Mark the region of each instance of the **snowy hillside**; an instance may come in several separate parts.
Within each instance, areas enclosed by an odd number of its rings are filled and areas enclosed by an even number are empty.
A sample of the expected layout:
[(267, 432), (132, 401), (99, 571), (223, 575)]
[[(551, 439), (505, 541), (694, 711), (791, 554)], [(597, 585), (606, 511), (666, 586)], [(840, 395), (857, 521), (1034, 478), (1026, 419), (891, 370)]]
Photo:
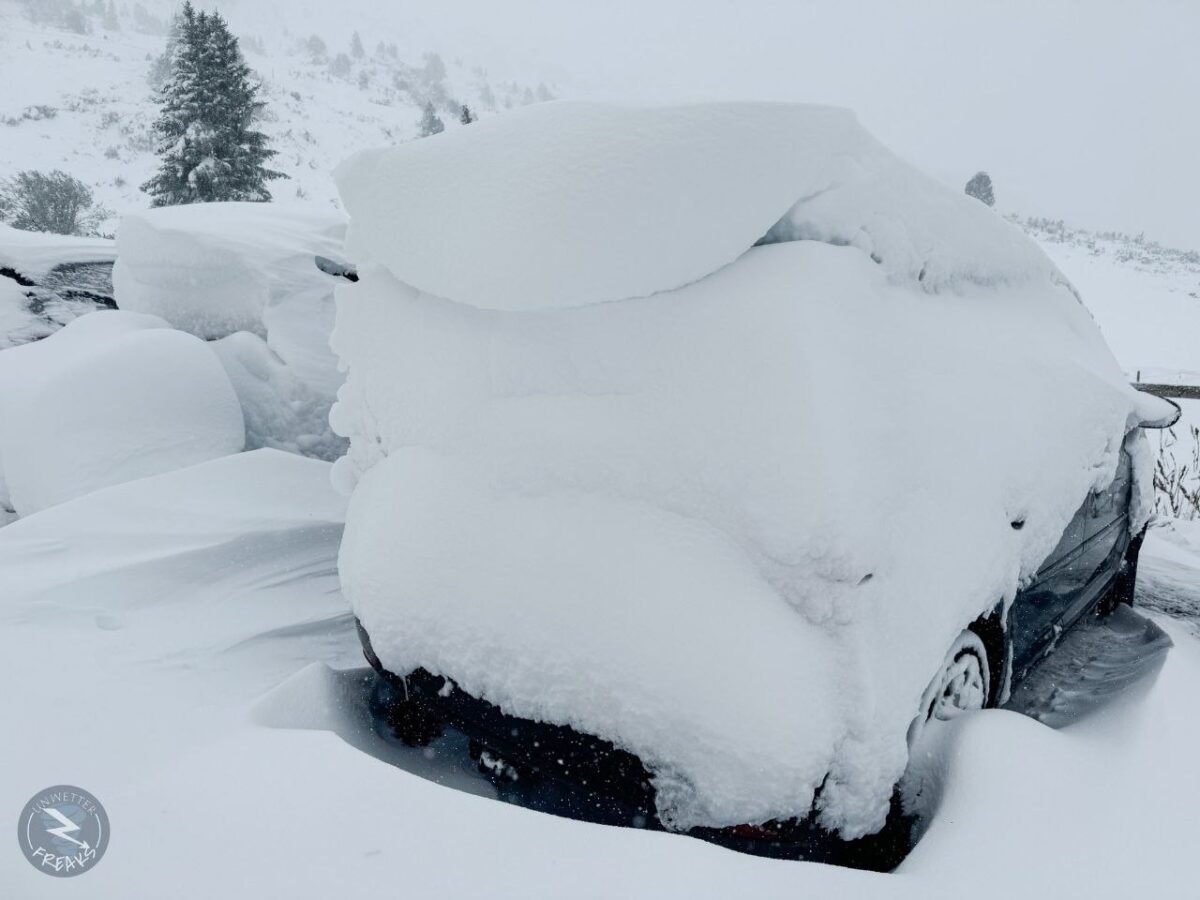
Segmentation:
[[(271, 187), (277, 200), (308, 199), (324, 205), (335, 203), (336, 192), (329, 174), (336, 164), (357, 149), (414, 139), (423, 104), (431, 101), (447, 128), (458, 127), (463, 104), (479, 117), (554, 97), (556, 85), (496, 79), (478, 63), (423, 44), (420, 32), (365, 8), (360, 16), (343, 9), (338, 17), (297, 16), (296, 4), (235, 2), (219, 4), (251, 67), (263, 81), (267, 111), (262, 125), (278, 154), (271, 164), (290, 178)], [(156, 59), (164, 52), (168, 21), (177, 4), (166, 2), (97, 5), (41, 0), (0, 0), (0, 84), (18, 87), (0, 92), (0, 179), (25, 169), (62, 169), (93, 187), (98, 201), (117, 213), (148, 206), (148, 198), (138, 188), (156, 168), (151, 126), (158, 111), (149, 77)], [(355, 55), (354, 33), (360, 33), (362, 55)], [(280, 22), (304, 22), (294, 32)], [(118, 222), (114, 216), (104, 227), (110, 232)]]
[(1169, 248), (1145, 239), (1116, 232), (1092, 232), (1074, 228), (1059, 221), (1032, 218), (1017, 221), (1037, 241), (1075, 285), (1099, 323), (1110, 346), (1132, 380), (1171, 383), (1200, 383), (1200, 356), (1195, 337), (1200, 331), (1200, 251)]

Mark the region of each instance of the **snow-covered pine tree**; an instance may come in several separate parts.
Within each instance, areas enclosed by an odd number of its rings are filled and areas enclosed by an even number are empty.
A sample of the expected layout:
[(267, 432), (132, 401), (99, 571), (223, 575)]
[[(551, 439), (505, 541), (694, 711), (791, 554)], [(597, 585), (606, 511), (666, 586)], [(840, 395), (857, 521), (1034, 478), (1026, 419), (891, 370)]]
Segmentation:
[(470, 124), (476, 121), (475, 117), (468, 106), (464, 104), (461, 108), (460, 119), (460, 123), (465, 125)]
[(418, 125), (419, 132), (418, 137), (428, 137), (443, 132), (445, 127), (443, 121), (437, 116), (434, 108), (432, 102), (426, 102), (422, 117)]
[(365, 49), (359, 34), (356, 30), (352, 35), (351, 44), (351, 56), (356, 59), (362, 59), (365, 55)]
[(965, 193), (991, 207), (995, 202), (991, 178), (986, 171), (979, 171), (968, 181), (965, 187)]
[(267, 146), (266, 136), (252, 127), (264, 105), (258, 98), (259, 85), (253, 83), (237, 42), (219, 13), (198, 12), (186, 1), (177, 19), (178, 38), (169, 77), (160, 94), (162, 110), (154, 128), (159, 139), (160, 170), (141, 188), (152, 196), (152, 206), (224, 201), (270, 201), (266, 181), (284, 176), (264, 165), (276, 153)]

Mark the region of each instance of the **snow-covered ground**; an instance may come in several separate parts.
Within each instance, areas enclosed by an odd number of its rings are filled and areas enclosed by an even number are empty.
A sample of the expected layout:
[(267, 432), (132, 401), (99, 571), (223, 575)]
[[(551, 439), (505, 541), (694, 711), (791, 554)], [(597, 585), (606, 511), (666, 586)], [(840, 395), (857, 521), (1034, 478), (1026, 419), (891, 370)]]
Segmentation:
[[(0, 694), (0, 720), (13, 724), (0, 767), (0, 805), (13, 809), (44, 785), (68, 780), (93, 790), (107, 806), (115, 837), (102, 863), (71, 886), (91, 897), (331, 896), (401, 889), (461, 896), (829, 896), (890, 897), (1087, 895), (1096, 897), (1179, 896), (1195, 873), (1190, 857), (1200, 829), (1190, 807), (1200, 792), (1200, 727), (1188, 713), (1200, 688), (1200, 531), (1184, 522), (1153, 530), (1145, 546), (1140, 600), (1176, 642), (1157, 680), (1094, 716), (1059, 732), (1004, 710), (977, 714), (947, 727), (934, 770), (943, 783), (943, 799), (926, 836), (893, 876), (745, 857), (686, 837), (608, 828), (541, 815), (429, 781), (401, 767), (365, 721), (365, 701), (356, 678), (333, 674), (363, 665), (335, 571), (345, 501), (330, 488), (328, 463), (263, 449), (104, 489), (47, 509), (0, 529), (0, 659), (9, 689)], [(1109, 335), (1175, 298), (1153, 272), (1132, 276), (1146, 307), (1119, 303), (1126, 291), (1104, 295), (1106, 259), (1068, 254), (1059, 260), (1075, 283), (1094, 277), (1099, 323)], [(0, 856), (0, 894), (21, 898), (51, 896), (48, 880), (11, 852)], [(1145, 342), (1126, 351), (1154, 359), (1155, 344)]]
[(390, 764), (365, 722), (361, 694), (328, 671), (362, 664), (333, 570), (344, 506), (328, 484), (328, 464), (262, 449), (90, 494), (0, 529), (0, 568), (5, 574), (0, 650), (7, 690), (0, 694), (0, 719), (11, 724), (0, 768), (0, 805), (16, 810), (33, 791), (66, 778), (95, 792), (108, 809), (114, 838), (102, 863), (72, 884), (51, 883), (11, 851), (0, 856), (0, 890), (5, 896), (37, 898), (75, 891), (92, 898), (256, 896), (367, 896), (386, 891), (455, 896), (842, 896), (887, 898), (1057, 896), (1181, 896), (1193, 877), (1200, 823), (1191, 808), (1200, 791), (1200, 726), (1189, 713), (1200, 685), (1200, 641), (1166, 616), (1157, 619), (1176, 641), (1157, 680), (1079, 724), (1058, 732), (1014, 713), (990, 710), (949, 725), (940, 744), (943, 802), (923, 842), (893, 876), (744, 856), (684, 837), (595, 826), (534, 813), (434, 783)]
[[(943, 728), (930, 769), (942, 800), (921, 843), (894, 875), (750, 858), (681, 836), (608, 828), (537, 814), (423, 778), (376, 737), (367, 721), (358, 640), (335, 572), (346, 501), (331, 489), (328, 462), (260, 448), (89, 491), (0, 528), (0, 718), (0, 809), (16, 810), (36, 789), (67, 781), (94, 791), (107, 807), (115, 836), (103, 861), (80, 880), (52, 883), (10, 851), (0, 854), (0, 896), (179, 897), (428, 895), (469, 896), (849, 896), (853, 897), (1186, 896), (1193, 886), (1200, 821), (1192, 808), (1200, 792), (1200, 724), (1191, 713), (1200, 690), (1200, 525), (1175, 520), (1152, 528), (1143, 552), (1138, 601), (1175, 641), (1160, 674), (1098, 713), (1059, 731), (1005, 710), (972, 715)], [(23, 87), (0, 98), (0, 176), (18, 168), (60, 166), (97, 185), (99, 198), (118, 210), (146, 205), (136, 188), (154, 168), (147, 132), (153, 113), (144, 74), (162, 46), (162, 19), (119, 12), (119, 32), (97, 23), (88, 36), (28, 21), (15, 1), (0, 0), (0, 82)], [(274, 118), (268, 126), (291, 180), (278, 187), (328, 210), (335, 200), (329, 169), (352, 149), (411, 137), (423, 97), (436, 99), (449, 125), (454, 104), (466, 101), (486, 113), (545, 95), (535, 86), (501, 85), (454, 59), (443, 79), (417, 48), (375, 50), (392, 37), (362, 28), (368, 56), (337, 75), (330, 65), (355, 23), (344, 23), (323, 61), (301, 49), (307, 34), (272, 33), (269, 14), (244, 3), (228, 15), (267, 83)], [(1200, 266), (1186, 254), (1170, 254), (1127, 240), (1025, 223), (1078, 289), (1130, 379), (1183, 381), (1200, 367)], [(243, 331), (212, 343), (244, 406), (310, 408), (311, 395), (288, 383), (262, 337)], [(0, 277), (0, 334), (29, 326), (12, 281)], [(1186, 422), (1200, 422), (1200, 403), (1184, 404)], [(88, 402), (66, 390), (77, 411)], [(311, 434), (305, 412), (296, 433)]]

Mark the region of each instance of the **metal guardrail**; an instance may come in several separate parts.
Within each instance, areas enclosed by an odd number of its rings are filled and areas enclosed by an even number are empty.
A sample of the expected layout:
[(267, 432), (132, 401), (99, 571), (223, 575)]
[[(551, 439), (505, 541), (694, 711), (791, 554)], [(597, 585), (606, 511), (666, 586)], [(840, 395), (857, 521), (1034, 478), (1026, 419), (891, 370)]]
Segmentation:
[(1166, 399), (1200, 400), (1200, 386), (1192, 385), (1158, 384), (1150, 383), (1134, 383), (1133, 386), (1138, 390)]

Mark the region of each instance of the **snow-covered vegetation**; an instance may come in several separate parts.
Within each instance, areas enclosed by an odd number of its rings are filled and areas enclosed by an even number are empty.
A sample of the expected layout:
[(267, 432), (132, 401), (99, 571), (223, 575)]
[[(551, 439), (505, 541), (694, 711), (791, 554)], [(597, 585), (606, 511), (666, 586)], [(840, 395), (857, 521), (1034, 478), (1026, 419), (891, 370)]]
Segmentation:
[[(462, 127), (462, 106), (483, 120), (508, 109), (553, 98), (556, 86), (490, 75), (479, 63), (440, 53), (413, 33), (381, 27), (366, 13), (361, 21), (348, 20), (330, 6), (301, 17), (292, 2), (235, 2), (219, 5), (254, 74), (263, 84), (259, 99), (265, 103), (260, 126), (276, 154), (270, 164), (288, 177), (270, 185), (276, 199), (305, 199), (321, 205), (335, 205), (336, 192), (328, 172), (357, 149), (416, 139), (428, 105), (449, 129)], [(93, 190), (97, 202), (114, 213), (100, 227), (111, 234), (123, 212), (147, 207), (151, 199), (139, 189), (157, 170), (155, 122), (161, 110), (153, 91), (161, 84), (170, 23), (180, 5), (172, 0), (142, 0), (136, 3), (93, 3), (77, 0), (0, 0), (0, 83), (21, 88), (0, 93), (0, 179), (27, 170), (61, 169)]]

